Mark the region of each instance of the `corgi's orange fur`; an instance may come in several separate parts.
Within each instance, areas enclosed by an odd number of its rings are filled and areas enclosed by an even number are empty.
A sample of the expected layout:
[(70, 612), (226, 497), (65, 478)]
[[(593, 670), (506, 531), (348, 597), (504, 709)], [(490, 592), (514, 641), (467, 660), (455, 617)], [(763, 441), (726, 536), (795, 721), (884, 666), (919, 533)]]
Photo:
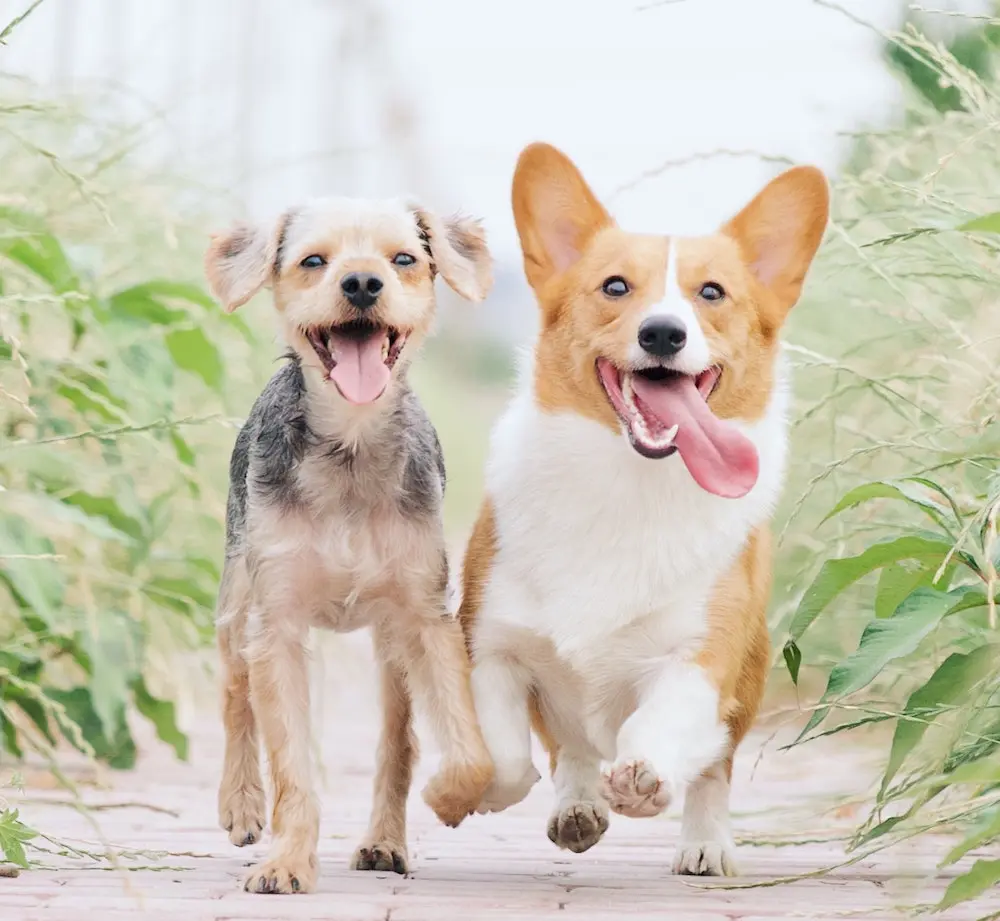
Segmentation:
[(779, 334), (825, 231), (828, 212), (828, 185), (819, 170), (802, 166), (781, 174), (716, 234), (700, 238), (637, 235), (618, 228), (570, 160), (551, 146), (536, 143), (522, 152), (513, 181), (513, 206), (527, 273), (541, 312), (540, 333), (517, 395), (495, 429), (487, 472), (487, 495), (467, 551), (460, 615), (474, 661), (473, 684), (477, 711), (497, 772), (479, 811), (497, 811), (521, 800), (539, 777), (529, 754), (532, 723), (549, 751), (557, 799), (547, 832), (556, 845), (580, 853), (597, 842), (607, 827), (609, 810), (639, 817), (658, 814), (686, 789), (683, 831), (674, 871), (701, 874), (735, 873), (728, 801), (733, 753), (757, 715), (770, 659), (765, 613), (772, 568), (768, 523), (782, 483), (786, 446), (786, 404)]

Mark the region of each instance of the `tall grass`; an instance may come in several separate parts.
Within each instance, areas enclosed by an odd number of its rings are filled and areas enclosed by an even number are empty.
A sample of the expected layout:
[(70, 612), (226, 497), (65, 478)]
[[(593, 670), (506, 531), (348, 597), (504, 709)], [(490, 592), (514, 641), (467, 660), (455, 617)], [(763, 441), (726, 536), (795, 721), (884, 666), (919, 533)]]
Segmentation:
[[(115, 767), (131, 767), (136, 755), (129, 714), (140, 713), (182, 758), (188, 742), (177, 721), (173, 699), (184, 681), (182, 651), (201, 647), (210, 631), (222, 536), (226, 457), (244, 392), (257, 384), (265, 367), (260, 339), (242, 319), (225, 317), (201, 289), (197, 276), (204, 221), (181, 211), (184, 185), (140, 171), (131, 155), (135, 132), (98, 121), (73, 104), (48, 100), (19, 81), (5, 80), (0, 93), (0, 410), (0, 758), (7, 764), (30, 749), (58, 768), (57, 750), (64, 742)], [(24, 859), (11, 832), (0, 839), (8, 859)]]
[(1000, 163), (995, 154), (1000, 111), (998, 89), (911, 28), (893, 39), (895, 47), (919, 58), (953, 94), (948, 107), (916, 99), (899, 127), (862, 137), (835, 196), (835, 217), (806, 300), (797, 311), (789, 334), (791, 354), (799, 366), (791, 484), (783, 517), (774, 628), (791, 679), (819, 697), (796, 744), (834, 732), (890, 728), (888, 747), (869, 817), (851, 840), (852, 860), (928, 831), (953, 831), (958, 837), (941, 866), (965, 860), (938, 908), (981, 896), (1000, 881), (1000, 860), (990, 858), (989, 845), (1000, 839), (1000, 635), (997, 622), (1000, 489), (1000, 376)]

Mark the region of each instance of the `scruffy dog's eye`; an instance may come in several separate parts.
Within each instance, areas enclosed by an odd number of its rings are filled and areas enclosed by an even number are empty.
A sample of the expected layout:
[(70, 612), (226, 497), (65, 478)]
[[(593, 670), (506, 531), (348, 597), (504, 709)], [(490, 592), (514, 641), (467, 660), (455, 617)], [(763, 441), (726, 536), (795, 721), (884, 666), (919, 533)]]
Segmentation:
[(326, 260), (323, 256), (316, 254), (312, 254), (303, 259), (300, 263), (301, 267), (309, 269), (317, 268), (326, 265)]
[(608, 297), (615, 298), (623, 297), (629, 293), (630, 288), (627, 282), (619, 276), (614, 276), (605, 280), (602, 285), (602, 290)]
[(715, 283), (710, 282), (704, 284), (699, 291), (699, 296), (703, 299), (707, 301), (713, 302), (722, 300), (725, 296), (725, 291), (721, 286)]
[(399, 252), (393, 257), (392, 261), (396, 266), (406, 267), (414, 265), (417, 261), (415, 257), (408, 253), (404, 252)]

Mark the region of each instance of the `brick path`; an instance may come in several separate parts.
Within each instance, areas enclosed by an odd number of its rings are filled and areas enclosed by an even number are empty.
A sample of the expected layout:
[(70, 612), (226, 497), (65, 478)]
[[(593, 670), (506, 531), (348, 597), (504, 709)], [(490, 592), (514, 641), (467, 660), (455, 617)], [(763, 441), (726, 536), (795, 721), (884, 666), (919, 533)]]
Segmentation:
[[(61, 856), (45, 857), (51, 868), (23, 872), (18, 879), (0, 879), (1, 921), (221, 921), (225, 919), (324, 919), (334, 921), (476, 921), (490, 919), (672, 919), (699, 921), (730, 919), (878, 919), (904, 917), (905, 906), (934, 898), (943, 887), (927, 881), (946, 844), (927, 839), (821, 878), (766, 888), (725, 890), (707, 881), (673, 877), (668, 871), (679, 826), (677, 808), (664, 820), (630, 820), (615, 816), (606, 838), (589, 853), (577, 856), (557, 851), (544, 835), (551, 794), (547, 781), (540, 783), (525, 802), (499, 816), (472, 817), (456, 831), (439, 826), (415, 793), (411, 800), (411, 877), (347, 871), (347, 860), (366, 826), (375, 731), (375, 706), (362, 648), (352, 642), (349, 662), (325, 667), (325, 692), (316, 723), (323, 725), (322, 761), (325, 777), (320, 854), (322, 870), (317, 894), (287, 897), (244, 894), (238, 884), (248, 860), (264, 855), (267, 840), (245, 852), (232, 847), (215, 824), (215, 792), (221, 746), (214, 713), (206, 707), (195, 722), (190, 763), (179, 766), (163, 746), (147, 742), (137, 771), (112, 776), (108, 787), (84, 789), (88, 804), (134, 804), (91, 813), (106, 843), (118, 849), (163, 853), (125, 854), (119, 870), (97, 869), (92, 862)], [(771, 743), (754, 769), (766, 732), (761, 728), (743, 749), (736, 770), (734, 800), (742, 872), (738, 885), (807, 872), (845, 859), (839, 842), (788, 844), (786, 839), (827, 838), (848, 832), (856, 815), (843, 796), (863, 794), (874, 775), (866, 755), (838, 740), (781, 753)], [(91, 821), (69, 807), (52, 804), (53, 791), (29, 787), (20, 805), (24, 819), (55, 837), (101, 848)], [(1000, 898), (986, 898), (946, 917), (964, 921), (1000, 909)], [(437, 756), (425, 742), (419, 782), (429, 775)]]

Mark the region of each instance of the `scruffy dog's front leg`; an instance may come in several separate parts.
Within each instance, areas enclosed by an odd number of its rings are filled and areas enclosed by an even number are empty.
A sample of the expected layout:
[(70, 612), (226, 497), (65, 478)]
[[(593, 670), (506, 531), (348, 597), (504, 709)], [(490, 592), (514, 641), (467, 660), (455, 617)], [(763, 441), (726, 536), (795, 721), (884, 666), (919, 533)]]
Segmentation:
[(312, 784), (310, 733), (307, 628), (298, 617), (264, 616), (255, 611), (251, 616), (251, 641), (247, 650), (251, 697), (261, 728), (271, 770), (273, 806), (271, 849), (266, 861), (252, 868), (245, 879), (244, 888), (249, 892), (272, 893), (310, 892), (315, 886), (318, 875), (317, 849), (319, 828), (319, 808)]
[(404, 669), (392, 656), (390, 647), (376, 632), (376, 648), (381, 680), (380, 684), (383, 719), (377, 759), (373, 804), (369, 829), (353, 856), (351, 866), (357, 870), (393, 871), (403, 875), (408, 869), (406, 822), (406, 805), (418, 749), (412, 726), (412, 710), (410, 692), (406, 685)]
[(260, 765), (260, 749), (257, 722), (251, 705), (248, 666), (242, 649), (250, 600), (249, 580), (244, 559), (240, 556), (226, 559), (221, 583), (217, 620), (217, 638), (222, 674), (222, 712), (225, 735), (225, 757), (218, 799), (220, 824), (228, 833), (231, 842), (240, 847), (254, 844), (260, 839), (265, 825), (266, 805)]
[(441, 610), (439, 614), (436, 610), (413, 626), (410, 641), (410, 673), (418, 691), (427, 702), (431, 723), (443, 755), (443, 764), (424, 789), (423, 798), (445, 825), (456, 826), (477, 807), (483, 794), (493, 779), (494, 769), (477, 720), (470, 687), (470, 665), (461, 629), (458, 620)]

